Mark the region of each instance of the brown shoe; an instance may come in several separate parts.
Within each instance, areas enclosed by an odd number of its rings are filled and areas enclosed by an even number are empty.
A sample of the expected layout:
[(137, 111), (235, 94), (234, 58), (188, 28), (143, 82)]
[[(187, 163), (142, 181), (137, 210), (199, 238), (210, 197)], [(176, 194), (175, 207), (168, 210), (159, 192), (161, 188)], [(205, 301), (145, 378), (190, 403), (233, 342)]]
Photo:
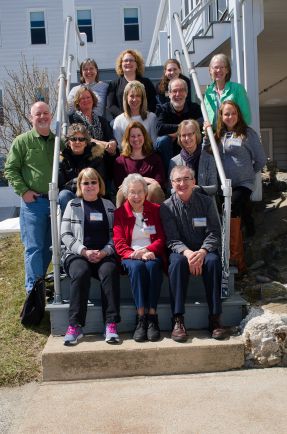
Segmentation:
[(209, 318), (209, 330), (211, 334), (211, 337), (218, 340), (222, 340), (226, 338), (227, 336), (227, 331), (221, 326), (220, 321), (220, 316), (218, 315), (210, 315)]
[(184, 320), (183, 316), (175, 316), (173, 320), (174, 324), (171, 336), (172, 339), (177, 342), (185, 342), (187, 339), (187, 333), (184, 324)]

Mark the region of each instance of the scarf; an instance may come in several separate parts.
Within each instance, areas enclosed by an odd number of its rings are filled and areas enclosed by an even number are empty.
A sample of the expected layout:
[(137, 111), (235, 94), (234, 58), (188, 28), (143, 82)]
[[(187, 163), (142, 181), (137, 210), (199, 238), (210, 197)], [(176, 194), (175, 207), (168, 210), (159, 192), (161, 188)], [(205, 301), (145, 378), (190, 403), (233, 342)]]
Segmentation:
[(90, 123), (88, 118), (79, 110), (78, 109), (75, 113), (78, 118), (80, 118), (80, 122), (84, 124), (88, 131), (91, 137), (98, 140), (103, 140), (103, 133), (100, 121), (98, 116), (93, 110), (92, 115), (92, 123)]
[(189, 154), (185, 149), (182, 149), (180, 153), (181, 157), (188, 167), (194, 170), (195, 174), (195, 178), (197, 182), (198, 177), (198, 173), (199, 161), (201, 153), (201, 147), (199, 144), (193, 154)]

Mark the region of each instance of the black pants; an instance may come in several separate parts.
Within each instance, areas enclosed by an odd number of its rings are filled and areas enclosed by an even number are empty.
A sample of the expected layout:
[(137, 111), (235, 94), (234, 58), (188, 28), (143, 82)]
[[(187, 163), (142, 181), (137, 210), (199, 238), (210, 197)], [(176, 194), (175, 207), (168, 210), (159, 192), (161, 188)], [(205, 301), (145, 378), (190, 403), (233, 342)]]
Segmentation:
[(120, 277), (117, 267), (116, 260), (112, 257), (107, 257), (98, 263), (91, 263), (81, 256), (74, 255), (70, 255), (65, 262), (65, 267), (71, 279), (70, 294), (69, 323), (72, 326), (79, 325), (83, 327), (85, 324), (91, 277), (97, 278), (101, 284), (101, 295), (103, 318), (105, 323), (116, 322), (120, 322), (119, 308), (120, 310)]
[[(250, 197), (252, 192), (249, 188), (240, 186), (232, 189), (231, 208), (231, 217), (240, 217), (242, 222), (242, 226), (246, 226), (247, 234), (250, 235), (254, 234), (255, 229), (254, 224), (254, 220), (252, 216), (252, 203)], [(222, 205), (224, 201), (224, 197), (220, 195), (220, 205)]]

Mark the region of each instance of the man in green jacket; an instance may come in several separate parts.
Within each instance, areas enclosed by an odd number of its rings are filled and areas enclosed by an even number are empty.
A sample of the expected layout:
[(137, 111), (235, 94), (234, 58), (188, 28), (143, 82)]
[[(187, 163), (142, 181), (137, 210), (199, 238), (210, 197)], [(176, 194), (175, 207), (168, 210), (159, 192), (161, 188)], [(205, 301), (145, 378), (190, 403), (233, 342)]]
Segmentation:
[(50, 205), (48, 196), (49, 184), (52, 178), (52, 172), (55, 136), (50, 130), (52, 115), (48, 105), (43, 102), (37, 102), (32, 105), (30, 118), (33, 128), (29, 131), (16, 137), (9, 152), (5, 166), (5, 175), (17, 194), (21, 197), (20, 222), (21, 238), (25, 248), (25, 283), (26, 293), (30, 292), (37, 278), (45, 276), (48, 267), (51, 260), (51, 254), (50, 250), (51, 242)]

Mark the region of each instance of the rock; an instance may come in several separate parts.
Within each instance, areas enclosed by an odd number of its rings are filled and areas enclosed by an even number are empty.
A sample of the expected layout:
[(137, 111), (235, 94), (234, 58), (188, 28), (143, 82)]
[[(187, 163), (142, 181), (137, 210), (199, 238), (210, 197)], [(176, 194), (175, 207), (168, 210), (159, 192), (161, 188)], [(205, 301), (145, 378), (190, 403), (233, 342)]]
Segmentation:
[(256, 281), (259, 283), (267, 283), (271, 282), (271, 279), (269, 277), (262, 275), (257, 275), (256, 277)]
[(265, 308), (252, 307), (247, 317), (242, 321), (241, 326), (243, 330), (243, 334), (242, 334), (245, 346), (245, 351), (246, 367), (262, 367), (283, 366), (287, 366), (287, 316), (285, 313), (281, 314), (275, 314)]
[(258, 260), (249, 267), (248, 266), (249, 270), (253, 271), (251, 270), (257, 270), (259, 268), (263, 267), (265, 264), (266, 263), (262, 260)]
[(262, 299), (269, 300), (276, 299), (281, 298), (279, 299), (283, 299), (287, 298), (287, 290), (286, 285), (283, 284), (279, 282), (271, 282), (263, 284), (262, 283), (261, 289), (261, 293)]

